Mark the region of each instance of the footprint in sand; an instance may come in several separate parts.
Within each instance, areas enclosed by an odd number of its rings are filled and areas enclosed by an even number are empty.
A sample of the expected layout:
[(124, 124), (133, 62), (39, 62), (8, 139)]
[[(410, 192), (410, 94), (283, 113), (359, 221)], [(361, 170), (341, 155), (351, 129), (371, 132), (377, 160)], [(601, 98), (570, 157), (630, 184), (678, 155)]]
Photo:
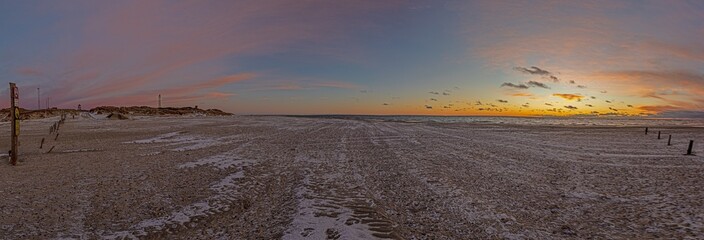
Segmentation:
[(314, 230), (314, 228), (306, 228), (301, 232), (301, 236), (306, 237), (307, 237), (312, 234), (312, 233)]
[(328, 239), (339, 239), (341, 236), (338, 230), (337, 230), (333, 228), (329, 228), (326, 230), (327, 238)]
[(359, 219), (354, 218), (350, 218), (346, 220), (345, 223), (346, 225), (350, 225), (357, 224), (361, 222)]

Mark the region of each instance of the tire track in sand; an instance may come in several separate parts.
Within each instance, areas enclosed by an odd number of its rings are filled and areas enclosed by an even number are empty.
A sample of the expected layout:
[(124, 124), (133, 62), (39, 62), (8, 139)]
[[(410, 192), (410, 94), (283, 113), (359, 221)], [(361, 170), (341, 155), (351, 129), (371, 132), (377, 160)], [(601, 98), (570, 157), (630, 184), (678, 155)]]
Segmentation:
[[(347, 149), (347, 135), (330, 142), (337, 142), (335, 146), (324, 145), (316, 146), (304, 143), (298, 146), (306, 149), (308, 151), (299, 151), (295, 159), (304, 175), (303, 180), (296, 193), (298, 204), (298, 212), (294, 216), (290, 227), (282, 239), (298, 239), (302, 238), (317, 239), (377, 239), (381, 238), (402, 239), (394, 230), (395, 224), (386, 217), (369, 195), (363, 184), (355, 178), (351, 178), (349, 174), (353, 171), (346, 153)], [(347, 131), (356, 129), (330, 128), (317, 134), (325, 136), (335, 136), (346, 135)], [(316, 136), (309, 136), (305, 139), (317, 139)], [(330, 132), (332, 129), (345, 132)]]

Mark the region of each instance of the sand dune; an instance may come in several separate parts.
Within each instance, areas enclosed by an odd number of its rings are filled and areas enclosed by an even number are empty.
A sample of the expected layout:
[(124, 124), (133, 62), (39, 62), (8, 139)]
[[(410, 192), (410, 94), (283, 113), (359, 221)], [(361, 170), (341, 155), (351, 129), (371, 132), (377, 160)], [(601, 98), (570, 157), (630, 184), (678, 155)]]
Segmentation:
[[(704, 232), (704, 129), (686, 127), (651, 129), (673, 135), (673, 147), (635, 127), (555, 127), (473, 124), (407, 123), (315, 118), (226, 116), (222, 117), (166, 117), (111, 121), (88, 118), (67, 119), (56, 142), (48, 134), (50, 120), (24, 121), (21, 140), (21, 163), (16, 167), (0, 164), (0, 237), (14, 239), (39, 238), (80, 238), (263, 239), (362, 239), (385, 238), (406, 239), (545, 238), (702, 238)], [(688, 139), (698, 140), (695, 150), (700, 156), (683, 156)], [(9, 130), (5, 122), (2, 134), (8, 140)], [(38, 147), (42, 137), (48, 138), (42, 150)], [(51, 145), (56, 148), (51, 153), (45, 153)], [(0, 144), (8, 150), (9, 141)]]

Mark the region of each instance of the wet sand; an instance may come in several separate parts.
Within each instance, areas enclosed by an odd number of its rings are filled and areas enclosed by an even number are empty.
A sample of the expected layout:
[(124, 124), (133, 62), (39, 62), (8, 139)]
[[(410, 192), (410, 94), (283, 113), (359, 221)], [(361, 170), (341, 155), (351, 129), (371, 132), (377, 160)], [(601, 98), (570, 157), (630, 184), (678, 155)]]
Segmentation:
[[(554, 238), (704, 238), (704, 128), (650, 128), (651, 134), (646, 136), (640, 127), (554, 127), (470, 124), (376, 122), (356, 120), (239, 116), (234, 117), (168, 117), (122, 120), (68, 119), (60, 129), (57, 142), (49, 132), (53, 119), (25, 121), (22, 125), (21, 162), (18, 166), (0, 165), (0, 238), (17, 239), (71, 238), (270, 239), (367, 239), (380, 238), (419, 239)], [(9, 149), (9, 126), (3, 122), (1, 131), (3, 149)], [(689, 139), (694, 139), (696, 156), (683, 156)], [(668, 133), (673, 135), (673, 146), (666, 146)], [(47, 139), (42, 150), (38, 146), (43, 137)], [(663, 131), (663, 139), (657, 140), (657, 131)], [(53, 153), (44, 153), (53, 145)]]

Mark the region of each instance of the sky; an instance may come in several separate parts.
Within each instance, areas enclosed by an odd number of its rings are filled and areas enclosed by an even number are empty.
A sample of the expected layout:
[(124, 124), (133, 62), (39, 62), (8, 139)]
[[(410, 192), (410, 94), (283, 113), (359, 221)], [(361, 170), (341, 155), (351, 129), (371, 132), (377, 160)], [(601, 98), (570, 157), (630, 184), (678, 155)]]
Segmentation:
[[(473, 1), (329, 0), (271, 1), (267, 0), (209, 1), (142, 0), (106, 1), (14, 1), (0, 0), (0, 80), (17, 83), (20, 93), (20, 107), (31, 109), (50, 107), (75, 108), (80, 103), (84, 109), (105, 105), (126, 106), (136, 105), (157, 106), (159, 94), (165, 107), (198, 106), (202, 108), (216, 108), (239, 114), (346, 114), (473, 115), (525, 116), (538, 115), (635, 115), (686, 116), (704, 113), (704, 1)], [(8, 84), (0, 94), (0, 108), (9, 105)]]

